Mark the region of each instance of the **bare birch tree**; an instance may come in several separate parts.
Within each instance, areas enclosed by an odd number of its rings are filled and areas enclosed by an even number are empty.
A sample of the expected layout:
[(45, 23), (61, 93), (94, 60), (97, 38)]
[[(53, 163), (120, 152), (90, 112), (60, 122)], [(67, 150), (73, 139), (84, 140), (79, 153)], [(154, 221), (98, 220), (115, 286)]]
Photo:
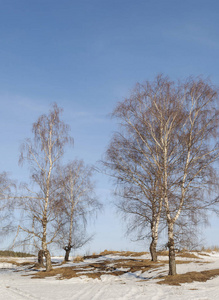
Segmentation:
[[(119, 104), (113, 114), (121, 120), (122, 127), (126, 130), (127, 138), (135, 136), (136, 153), (132, 152), (135, 159), (143, 164), (147, 174), (157, 174), (159, 187), (157, 196), (164, 204), (168, 233), (169, 261), (169, 275), (176, 274), (174, 238), (174, 226), (179, 219), (181, 212), (190, 212), (199, 210), (214, 209), (218, 201), (218, 176), (215, 165), (219, 155), (219, 147), (215, 140), (218, 133), (218, 91), (207, 82), (199, 78), (195, 79), (190, 78), (184, 82), (180, 82), (176, 84), (160, 74), (153, 82), (147, 82), (143, 85), (138, 84), (130, 98)], [(129, 167), (132, 163), (133, 159), (125, 161)], [(133, 168), (133, 183), (137, 172)], [(118, 145), (118, 153), (125, 150)], [(157, 178), (151, 176), (152, 182), (156, 182)], [(125, 163), (121, 160), (121, 165)], [(145, 183), (145, 178), (141, 179)]]
[(153, 114), (157, 117), (157, 121), (160, 131), (159, 136), (154, 135), (154, 139), (161, 150), (162, 186), (168, 229), (169, 265), (169, 275), (175, 275), (176, 271), (174, 241), (174, 225), (177, 221), (182, 211), (193, 211), (214, 208), (219, 196), (215, 194), (218, 188), (218, 175), (216, 169), (215, 164), (219, 156), (219, 149), (218, 144), (214, 142), (218, 132), (218, 98), (216, 90), (207, 83), (200, 79), (195, 79), (190, 78), (186, 82), (175, 84), (167, 79), (159, 77), (157, 81), (156, 97), (153, 97)]
[(93, 171), (91, 167), (85, 165), (83, 160), (75, 160), (60, 168), (58, 174), (59, 178), (60, 192), (61, 211), (61, 218), (65, 223), (59, 232), (59, 244), (61, 241), (63, 249), (66, 251), (65, 257), (65, 261), (68, 261), (71, 249), (76, 249), (81, 247), (91, 240), (92, 236), (88, 236), (86, 233), (87, 218), (97, 212), (101, 208), (101, 204), (97, 199), (94, 192), (94, 183), (92, 180), (92, 175)]
[[(24, 185), (25, 194), (22, 198), (21, 204), (24, 211), (24, 217), (25, 223), (19, 227), (22, 231), (27, 233), (28, 236), (41, 243), (41, 254), (44, 254), (46, 261), (46, 269), (48, 272), (51, 268), (51, 258), (48, 246), (56, 240), (59, 231), (62, 225), (62, 221), (59, 217), (58, 208), (54, 206), (57, 204), (56, 201), (57, 191), (59, 187), (55, 179), (56, 170), (64, 153), (64, 146), (67, 144), (72, 142), (72, 138), (69, 135), (69, 126), (59, 119), (62, 111), (55, 103), (48, 115), (41, 115), (33, 125), (32, 129), (34, 137), (33, 139), (27, 139), (22, 146), (19, 163), (26, 161), (30, 168), (30, 178), (33, 185), (27, 184)], [(56, 226), (53, 225), (56, 221)], [(57, 221), (60, 225), (57, 226)]]
[(13, 221), (13, 213), (15, 206), (15, 190), (16, 186), (14, 182), (9, 178), (7, 173), (6, 172), (2, 172), (1, 174), (0, 172), (0, 222), (1, 226), (0, 233), (2, 235), (10, 234), (14, 226)]
[(160, 193), (159, 175), (158, 177), (159, 170), (154, 170), (151, 166), (153, 163), (153, 159), (138, 135), (131, 126), (125, 126), (126, 131), (121, 133), (116, 133), (113, 138), (108, 148), (105, 159), (102, 163), (116, 180), (117, 187), (115, 191), (115, 195), (118, 196), (119, 201), (116, 205), (123, 214), (128, 223), (128, 233), (137, 232), (136, 240), (148, 238), (151, 238), (150, 249), (151, 257), (152, 261), (157, 261), (157, 256), (156, 249), (158, 238), (158, 229), (161, 216), (163, 200)]

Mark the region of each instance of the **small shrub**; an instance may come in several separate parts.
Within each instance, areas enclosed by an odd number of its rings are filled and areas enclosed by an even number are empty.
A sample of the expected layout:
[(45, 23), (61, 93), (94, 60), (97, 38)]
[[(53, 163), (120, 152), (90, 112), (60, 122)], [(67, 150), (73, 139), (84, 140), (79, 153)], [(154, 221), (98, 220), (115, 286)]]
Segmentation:
[(219, 252), (219, 246), (216, 245), (206, 248), (203, 246), (201, 250), (201, 251), (205, 252), (209, 252), (208, 253), (213, 251), (218, 252)]
[(128, 256), (126, 257), (131, 256), (132, 256), (136, 257), (148, 254), (148, 252), (140, 252), (126, 251), (122, 251), (120, 254), (120, 255), (124, 256)]
[(117, 254), (121, 252), (117, 251), (110, 251), (105, 249), (104, 251), (100, 252), (100, 255), (104, 255)]
[(80, 255), (76, 256), (73, 260), (74, 264), (75, 263), (83, 262), (84, 261), (84, 257), (82, 256), (78, 256)]
[(181, 252), (177, 254), (178, 257), (189, 258), (200, 258), (198, 256), (192, 253), (186, 252)]

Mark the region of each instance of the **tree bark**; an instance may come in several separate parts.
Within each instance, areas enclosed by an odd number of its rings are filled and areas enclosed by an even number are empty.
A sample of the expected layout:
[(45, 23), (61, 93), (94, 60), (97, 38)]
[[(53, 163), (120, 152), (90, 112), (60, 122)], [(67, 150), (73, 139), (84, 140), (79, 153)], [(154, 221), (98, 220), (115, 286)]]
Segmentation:
[(39, 249), (38, 256), (38, 262), (39, 266), (44, 266), (44, 262), (43, 259), (44, 255), (44, 251), (41, 249), (40, 251)]
[(45, 254), (46, 262), (46, 270), (47, 272), (51, 270), (52, 268), (51, 258), (49, 250), (47, 250), (43, 253)]
[(67, 246), (63, 249), (66, 251), (64, 260), (67, 261), (69, 261), (69, 257), (71, 249), (71, 246)]
[(152, 241), (151, 242), (150, 247), (151, 261), (156, 262), (157, 262), (157, 258), (156, 245), (157, 244), (155, 239), (152, 237)]
[(176, 269), (175, 252), (174, 241), (173, 228), (173, 224), (169, 224), (168, 227), (168, 240), (169, 256), (169, 275), (176, 275)]

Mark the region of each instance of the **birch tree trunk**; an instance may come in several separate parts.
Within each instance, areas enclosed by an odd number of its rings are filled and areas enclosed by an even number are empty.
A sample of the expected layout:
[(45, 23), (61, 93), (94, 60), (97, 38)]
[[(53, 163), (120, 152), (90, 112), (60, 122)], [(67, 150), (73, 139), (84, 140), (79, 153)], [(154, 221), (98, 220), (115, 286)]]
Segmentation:
[(71, 245), (69, 245), (65, 247), (64, 250), (66, 251), (64, 260), (67, 261), (69, 261), (69, 257), (71, 250)]
[(157, 241), (153, 236), (152, 239), (150, 246), (150, 249), (151, 259), (153, 262), (157, 262), (157, 253), (156, 251)]
[(48, 201), (45, 206), (43, 221), (43, 233), (42, 244), (42, 248), (44, 252), (44, 254), (46, 261), (46, 271), (50, 271), (52, 267), (51, 261), (51, 257), (48, 249), (47, 248), (47, 240), (46, 242), (47, 234), (47, 226), (48, 222), (47, 217), (47, 205)]
[(154, 262), (158, 261), (157, 260), (157, 253), (156, 249), (158, 240), (158, 229), (160, 217), (160, 210), (155, 218), (154, 216), (154, 220), (151, 225), (151, 233), (152, 233), (151, 237), (152, 239), (150, 244), (150, 248), (151, 260)]
[(38, 251), (38, 263), (40, 267), (43, 267), (44, 265), (43, 256), (44, 258), (44, 252), (42, 249)]
[(43, 253), (45, 254), (46, 262), (46, 270), (47, 272), (51, 270), (52, 268), (51, 258), (49, 250), (47, 250)]
[(176, 270), (175, 253), (174, 240), (173, 223), (169, 223), (168, 226), (168, 240), (169, 256), (169, 275), (176, 275)]

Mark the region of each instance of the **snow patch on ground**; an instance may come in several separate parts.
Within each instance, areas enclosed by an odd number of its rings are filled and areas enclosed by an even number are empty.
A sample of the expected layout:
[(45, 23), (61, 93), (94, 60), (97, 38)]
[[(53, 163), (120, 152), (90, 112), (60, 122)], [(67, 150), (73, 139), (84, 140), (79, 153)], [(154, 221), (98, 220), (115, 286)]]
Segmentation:
[[(139, 271), (132, 273), (128, 272), (120, 276), (106, 275), (102, 275), (100, 279), (93, 279), (83, 276), (70, 279), (59, 280), (54, 277), (50, 277), (43, 279), (31, 279), (30, 275), (34, 272), (24, 267), (17, 266), (9, 262), (0, 262), (0, 299), (9, 300), (19, 300), (23, 299), (36, 300), (46, 300), (50, 299), (57, 300), (121, 300), (143, 300), (147, 299), (154, 300), (173, 300), (177, 299), (188, 300), (207, 300), (218, 299), (219, 289), (219, 277), (203, 282), (196, 282), (184, 284), (178, 286), (158, 285), (156, 277), (161, 274), (166, 276), (168, 272), (168, 265), (158, 267), (158, 268), (142, 273)], [(200, 258), (200, 263), (191, 262), (184, 264), (177, 264), (177, 272), (180, 274), (191, 271), (201, 271), (219, 268), (219, 253), (213, 253), (208, 256), (202, 256), (197, 254)], [(110, 260), (121, 259), (121, 257), (111, 255), (101, 259)], [(98, 261), (98, 259), (89, 259), (89, 262), (93, 263)], [(83, 266), (85, 262), (78, 264), (76, 266)], [(76, 265), (67, 263), (66, 266)], [(16, 259), (19, 263), (23, 260)], [(149, 258), (144, 255), (143, 259)], [(163, 260), (168, 258), (166, 256)]]

